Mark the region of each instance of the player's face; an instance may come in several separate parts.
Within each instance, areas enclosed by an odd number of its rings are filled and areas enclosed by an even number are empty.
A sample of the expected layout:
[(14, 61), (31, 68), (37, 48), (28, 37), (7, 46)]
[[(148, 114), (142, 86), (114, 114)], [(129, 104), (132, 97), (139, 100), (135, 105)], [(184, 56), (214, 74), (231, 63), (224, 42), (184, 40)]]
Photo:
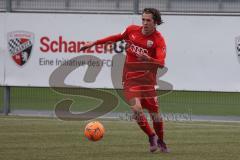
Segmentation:
[(143, 32), (145, 34), (151, 34), (155, 29), (156, 25), (153, 19), (153, 15), (152, 14), (144, 13), (143, 12), (142, 17)]

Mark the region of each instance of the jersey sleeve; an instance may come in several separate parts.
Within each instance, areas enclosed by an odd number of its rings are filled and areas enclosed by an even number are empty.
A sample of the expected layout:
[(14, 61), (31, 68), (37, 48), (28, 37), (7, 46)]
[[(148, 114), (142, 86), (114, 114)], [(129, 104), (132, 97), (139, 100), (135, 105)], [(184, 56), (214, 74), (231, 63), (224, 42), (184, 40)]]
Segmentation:
[(124, 32), (114, 35), (109, 36), (102, 39), (97, 40), (95, 43), (97, 46), (99, 44), (112, 43), (125, 39), (127, 37), (127, 33), (128, 33), (129, 28), (130, 27), (126, 28)]
[(100, 44), (111, 43), (119, 41), (123, 39), (123, 38), (122, 34), (115, 34), (117, 35), (112, 35), (104, 38), (102, 39), (97, 40), (95, 43), (96, 45)]
[(158, 64), (162, 67), (164, 67), (165, 63), (166, 53), (166, 45), (164, 40), (162, 37), (157, 40), (156, 53), (156, 59)]

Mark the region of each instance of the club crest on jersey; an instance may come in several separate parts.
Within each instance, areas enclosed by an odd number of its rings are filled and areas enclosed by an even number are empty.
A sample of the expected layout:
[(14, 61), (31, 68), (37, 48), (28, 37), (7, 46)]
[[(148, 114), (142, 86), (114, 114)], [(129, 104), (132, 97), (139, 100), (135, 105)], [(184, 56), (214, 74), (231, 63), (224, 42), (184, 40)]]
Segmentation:
[(153, 46), (153, 41), (149, 40), (147, 40), (147, 47), (149, 48)]
[(239, 36), (235, 38), (235, 46), (237, 55), (240, 59), (240, 36)]
[(15, 31), (8, 33), (7, 37), (8, 39), (8, 51), (14, 61), (17, 65), (22, 66), (29, 60), (33, 46), (34, 40), (34, 34), (30, 32), (24, 31)]

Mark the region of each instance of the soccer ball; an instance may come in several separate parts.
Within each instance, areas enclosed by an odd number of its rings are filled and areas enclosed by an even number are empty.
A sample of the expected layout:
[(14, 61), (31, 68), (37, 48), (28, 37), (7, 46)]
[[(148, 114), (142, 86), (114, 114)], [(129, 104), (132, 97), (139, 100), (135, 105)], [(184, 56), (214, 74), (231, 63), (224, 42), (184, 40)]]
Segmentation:
[(104, 126), (98, 121), (93, 121), (91, 122), (86, 125), (84, 133), (87, 138), (92, 141), (97, 141), (103, 138), (103, 136), (105, 132)]

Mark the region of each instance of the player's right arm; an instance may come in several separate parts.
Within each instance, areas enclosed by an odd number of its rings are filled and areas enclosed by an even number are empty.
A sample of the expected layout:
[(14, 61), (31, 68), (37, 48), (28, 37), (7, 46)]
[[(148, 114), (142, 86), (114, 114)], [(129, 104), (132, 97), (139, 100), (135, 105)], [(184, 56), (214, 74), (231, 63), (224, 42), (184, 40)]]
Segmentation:
[(136, 27), (133, 25), (131, 25), (127, 27), (124, 32), (114, 35), (109, 36), (98, 40), (93, 42), (89, 42), (85, 44), (81, 47), (80, 51), (83, 50), (84, 50), (93, 46), (96, 45), (100, 44), (113, 43), (127, 38), (128, 34), (130, 31), (131, 30)]
[(125, 32), (121, 34), (118, 34), (106, 37), (102, 39), (96, 40), (98, 41), (90, 42), (89, 42), (83, 45), (83, 47), (81, 47), (80, 51), (83, 50), (84, 50), (93, 46), (96, 45), (100, 44), (113, 43), (121, 40), (124, 39), (125, 33)]

